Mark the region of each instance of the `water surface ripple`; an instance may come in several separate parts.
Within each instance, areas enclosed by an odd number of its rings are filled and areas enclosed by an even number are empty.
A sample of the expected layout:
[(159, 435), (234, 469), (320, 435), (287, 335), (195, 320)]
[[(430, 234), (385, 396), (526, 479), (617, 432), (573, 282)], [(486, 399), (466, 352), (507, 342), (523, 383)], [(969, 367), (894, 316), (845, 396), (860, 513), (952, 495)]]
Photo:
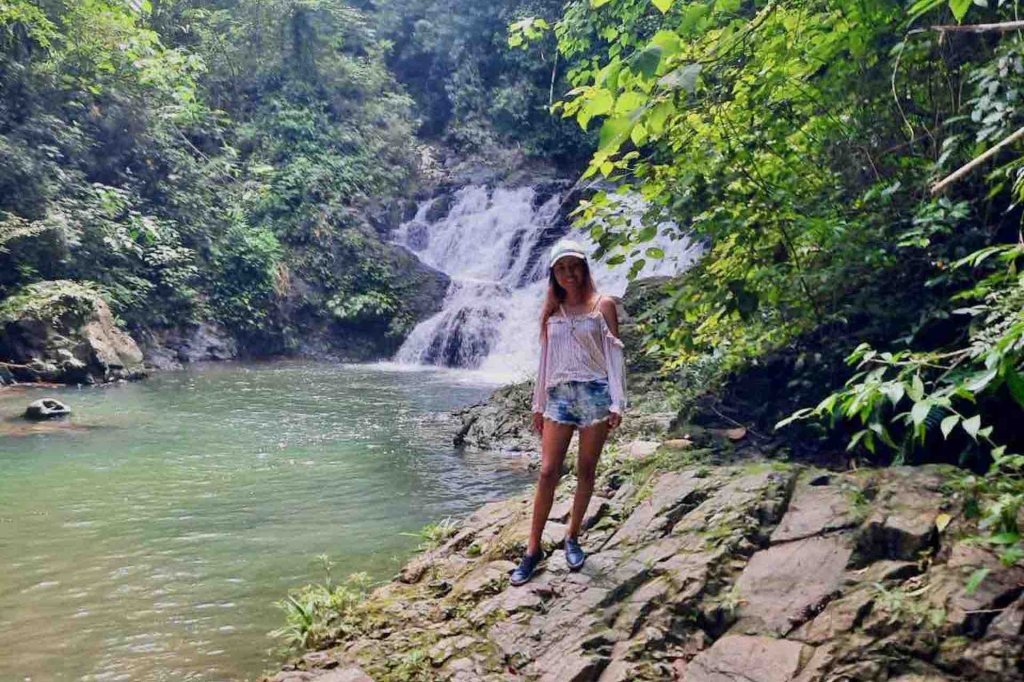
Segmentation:
[[(440, 418), (447, 410), (482, 399), (492, 388), (473, 375), (449, 371), (395, 371), (389, 367), (283, 362), (262, 364), (226, 364), (161, 375), (141, 383), (90, 389), (0, 391), (0, 680), (203, 680), (254, 679), (281, 654), (266, 633), (282, 624), (282, 614), (273, 604), (290, 588), (320, 577), (315, 555), (327, 552), (336, 563), (335, 576), (363, 570), (381, 580), (391, 575), (419, 542), (406, 534), (447, 516), (463, 516), (484, 502), (524, 489), (530, 477), (498, 455), (456, 453), (450, 443), (452, 425)], [(15, 418), (28, 402), (46, 394), (68, 401), (75, 412), (69, 424), (28, 428)]]

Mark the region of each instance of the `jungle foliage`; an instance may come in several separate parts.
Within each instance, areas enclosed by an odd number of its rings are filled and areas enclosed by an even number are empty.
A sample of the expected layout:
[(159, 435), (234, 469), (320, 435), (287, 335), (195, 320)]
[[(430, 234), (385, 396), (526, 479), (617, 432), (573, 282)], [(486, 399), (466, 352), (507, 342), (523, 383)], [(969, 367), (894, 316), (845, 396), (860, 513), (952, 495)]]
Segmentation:
[(360, 277), (380, 260), (371, 249), (352, 248), (352, 243), (374, 239), (365, 208), (381, 198), (402, 194), (412, 172), (416, 149), (413, 104), (385, 65), (386, 43), (377, 39), (370, 16), (337, 0), (239, 0), (230, 2), (79, 0), (70, 3), (8, 0), (0, 10), (0, 299), (35, 281), (65, 279), (93, 283), (105, 293), (119, 316), (133, 328), (169, 326), (189, 320), (217, 319), (260, 351), (286, 350), (294, 344), (297, 319), (332, 318), (326, 300), (369, 293), (386, 301), (384, 316), (403, 312), (392, 291), (393, 272), (375, 272), (372, 282)]
[[(648, 244), (661, 228), (691, 234), (707, 245), (704, 257), (643, 320), (647, 350), (674, 372), (713, 356), (723, 375), (814, 336), (818, 348), (847, 355), (855, 370), (845, 388), (794, 415), (794, 419), (819, 417), (851, 434), (850, 449), (878, 462), (950, 458), (990, 474), (967, 483), (987, 498), (986, 521), (1010, 562), (1022, 557), (1017, 519), (1024, 497), (1024, 433), (1018, 428), (1024, 403), (1024, 280), (1020, 271), (1022, 182), (1018, 106), (1024, 80), (1020, 30), (959, 31), (959, 22), (997, 23), (1015, 18), (1016, 3), (920, 0), (911, 4), (881, 0), (768, 2), (747, 0), (575, 0), (560, 14), (525, 19), (509, 27), (512, 46), (554, 33), (563, 57), (572, 61), (571, 88), (553, 111), (599, 133), (599, 141), (584, 177), (613, 181), (615, 189), (597, 190), (578, 212), (612, 259), (638, 267), (661, 254)], [(638, 223), (621, 214), (616, 192), (640, 192), (650, 203), (647, 219)], [(948, 183), (935, 183), (1000, 143), (988, 161)]]

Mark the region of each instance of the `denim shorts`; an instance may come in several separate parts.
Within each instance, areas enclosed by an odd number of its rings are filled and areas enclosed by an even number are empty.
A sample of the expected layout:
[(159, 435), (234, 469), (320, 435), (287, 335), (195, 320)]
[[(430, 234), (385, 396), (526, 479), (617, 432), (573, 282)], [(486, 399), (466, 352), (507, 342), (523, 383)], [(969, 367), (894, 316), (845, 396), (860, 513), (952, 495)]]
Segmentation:
[(547, 398), (544, 417), (558, 423), (574, 425), (578, 427), (587, 427), (607, 418), (610, 413), (611, 399), (607, 380), (592, 380), (590, 381), (568, 381), (557, 384), (547, 389)]

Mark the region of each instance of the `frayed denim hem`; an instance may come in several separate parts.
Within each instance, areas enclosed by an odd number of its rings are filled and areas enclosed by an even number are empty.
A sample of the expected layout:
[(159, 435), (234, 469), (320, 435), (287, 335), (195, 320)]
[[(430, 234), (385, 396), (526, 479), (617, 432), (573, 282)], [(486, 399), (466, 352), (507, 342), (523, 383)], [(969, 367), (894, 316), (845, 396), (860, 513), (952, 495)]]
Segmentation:
[(558, 424), (574, 426), (578, 429), (583, 429), (591, 427), (601, 422), (606, 422), (613, 413), (610, 412), (603, 417), (596, 419), (584, 424), (579, 423), (572, 421), (563, 421), (543, 413), (543, 418)]

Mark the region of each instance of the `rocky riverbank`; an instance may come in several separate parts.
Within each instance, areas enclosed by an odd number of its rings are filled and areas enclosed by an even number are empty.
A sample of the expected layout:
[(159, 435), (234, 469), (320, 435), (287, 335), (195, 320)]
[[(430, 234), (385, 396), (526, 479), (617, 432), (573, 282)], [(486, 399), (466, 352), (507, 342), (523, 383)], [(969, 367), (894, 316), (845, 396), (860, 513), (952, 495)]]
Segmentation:
[(570, 572), (557, 546), (566, 526), (572, 480), (565, 480), (550, 516), (544, 544), (551, 553), (543, 571), (524, 587), (510, 588), (507, 577), (527, 538), (530, 512), (529, 495), (487, 505), (462, 522), (441, 545), (412, 559), (396, 579), (376, 589), (364, 601), (339, 614), (335, 639), (269, 678), (275, 682), (374, 680), (664, 680), (716, 681), (853, 680), (1009, 680), (1024, 676), (1024, 568), (1002, 566), (986, 545), (971, 540), (975, 531), (955, 490), (961, 471), (934, 466), (834, 472), (736, 453), (728, 437), (702, 450), (678, 438), (613, 447), (602, 469), (582, 540), (591, 555), (581, 572)]

